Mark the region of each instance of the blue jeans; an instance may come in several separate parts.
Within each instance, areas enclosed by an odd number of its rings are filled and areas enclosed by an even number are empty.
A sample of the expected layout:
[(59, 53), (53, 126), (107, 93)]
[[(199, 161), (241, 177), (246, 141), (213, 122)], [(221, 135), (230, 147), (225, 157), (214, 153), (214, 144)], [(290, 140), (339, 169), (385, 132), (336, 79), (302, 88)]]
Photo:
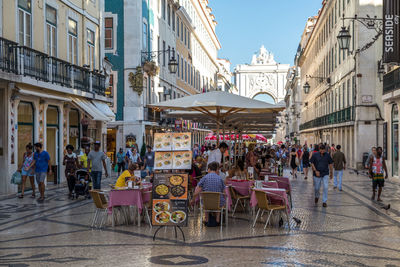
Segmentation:
[(297, 169), (299, 172), (303, 172), (303, 164), (302, 160), (300, 160), (300, 164), (297, 168)]
[(154, 169), (154, 167), (151, 167), (147, 166), (146, 169), (147, 170), (149, 171), (149, 174), (153, 173)]
[(102, 172), (100, 171), (92, 171), (91, 173), (92, 179), (93, 189), (101, 189), (101, 182)]
[(326, 203), (328, 198), (329, 177), (329, 176), (330, 175), (326, 175), (322, 177), (318, 177), (314, 176), (314, 184), (315, 198), (319, 198), (320, 196), (320, 192), (321, 184), (323, 184), (323, 203)]
[(337, 187), (340, 191), (342, 188), (342, 184), (343, 170), (335, 170), (334, 173), (334, 187)]

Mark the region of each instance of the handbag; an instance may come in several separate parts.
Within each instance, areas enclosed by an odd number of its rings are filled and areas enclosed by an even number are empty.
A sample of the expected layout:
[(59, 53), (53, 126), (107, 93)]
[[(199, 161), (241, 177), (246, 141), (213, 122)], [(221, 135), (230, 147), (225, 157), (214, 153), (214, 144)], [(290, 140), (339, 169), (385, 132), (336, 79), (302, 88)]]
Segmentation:
[(116, 164), (115, 163), (114, 172), (118, 172), (118, 164)]
[(20, 185), (22, 182), (22, 177), (20, 172), (16, 171), (16, 173), (15, 171), (11, 178), (11, 184), (13, 184)]
[(296, 157), (295, 159), (295, 163), (298, 167), (300, 164), (298, 157)]

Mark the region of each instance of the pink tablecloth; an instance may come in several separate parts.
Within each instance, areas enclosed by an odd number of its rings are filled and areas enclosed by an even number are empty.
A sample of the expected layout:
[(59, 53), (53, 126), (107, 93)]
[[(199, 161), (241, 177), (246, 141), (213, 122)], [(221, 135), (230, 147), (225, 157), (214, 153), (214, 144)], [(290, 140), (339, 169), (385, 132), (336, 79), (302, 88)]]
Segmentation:
[(269, 176), (269, 179), (277, 181), (278, 185), (279, 188), (283, 188), (287, 190), (289, 192), (291, 192), (291, 186), (290, 179), (287, 177), (273, 176)]
[[(268, 188), (265, 188), (261, 189), (255, 189), (257, 190), (267, 192), (267, 194), (269, 193), (281, 196), (279, 197), (273, 195), (269, 195), (269, 199), (271, 202), (271, 204), (275, 204), (280, 205), (284, 204), (282, 200), (282, 198), (283, 198), (287, 206), (288, 211), (290, 214), (290, 203), (289, 203), (287, 195), (285, 191), (269, 190)], [(251, 196), (250, 205), (253, 207), (257, 206), (257, 199), (255, 193), (255, 192), (253, 189)]]
[(138, 207), (140, 212), (142, 211), (143, 205), (145, 203), (149, 201), (150, 201), (151, 195), (150, 193), (146, 194), (145, 193), (143, 198), (142, 196), (142, 192), (150, 191), (152, 187), (144, 187), (143, 189), (139, 189), (117, 190), (111, 190), (109, 194), (108, 212), (111, 213), (114, 206), (136, 206)]
[(279, 184), (275, 181), (270, 181), (266, 182), (262, 182), (263, 187), (272, 188), (279, 188), (278, 185)]
[(230, 184), (235, 190), (237, 192), (241, 195), (244, 196), (246, 196), (250, 194), (250, 189), (253, 184), (254, 184), (254, 181), (242, 180), (244, 181), (236, 180), (232, 180)]

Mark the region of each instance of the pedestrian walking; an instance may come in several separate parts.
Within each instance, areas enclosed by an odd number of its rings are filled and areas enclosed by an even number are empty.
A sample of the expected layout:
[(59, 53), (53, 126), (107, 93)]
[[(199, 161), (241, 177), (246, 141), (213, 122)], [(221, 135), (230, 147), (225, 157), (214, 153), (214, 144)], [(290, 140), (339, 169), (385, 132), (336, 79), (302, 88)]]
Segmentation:
[(290, 157), (290, 166), (292, 170), (292, 175), (293, 179), (297, 179), (297, 168), (299, 164), (298, 163), (299, 160), (297, 156), (296, 150), (297, 149), (293, 147), (291, 150)]
[(100, 151), (100, 147), (101, 143), (97, 140), (94, 144), (94, 150), (90, 151), (88, 157), (88, 166), (91, 166), (91, 174), (93, 186), (93, 189), (101, 189), (101, 185), (102, 169), (104, 166), (105, 176), (108, 177), (108, 174), (105, 159), (106, 161), (106, 156), (104, 152)]
[(323, 207), (327, 207), (328, 192), (329, 182), (329, 178), (332, 179), (333, 177), (333, 161), (330, 155), (326, 151), (325, 145), (319, 145), (319, 153), (314, 153), (310, 160), (313, 171), (314, 181), (315, 204), (319, 202), (321, 183), (323, 186)]
[(376, 148), (377, 147), (372, 147), (370, 152), (369, 153), (368, 157), (365, 163), (365, 168), (368, 169), (369, 169), (370, 165), (370, 162), (373, 157), (376, 156), (377, 153)]
[(310, 154), (307, 148), (307, 145), (304, 145), (304, 151), (303, 149), (302, 159), (304, 174), (305, 175), (304, 179), (307, 180), (308, 178), (308, 172), (310, 165)]
[(338, 188), (339, 191), (342, 191), (342, 184), (343, 172), (346, 168), (346, 161), (344, 153), (341, 150), (341, 146), (337, 144), (336, 149), (333, 155), (334, 171), (334, 189)]
[(304, 173), (303, 166), (302, 158), (303, 150), (300, 144), (299, 146), (298, 144), (297, 149), (297, 156), (299, 163), (297, 170), (301, 173), (303, 174)]
[(117, 169), (118, 175), (119, 177), (121, 172), (125, 171), (125, 153), (124, 153), (122, 148), (120, 148), (116, 156), (117, 158)]
[[(377, 201), (380, 202), (382, 201), (381, 196), (382, 190), (384, 186), (384, 179), (388, 179), (388, 173), (385, 160), (382, 155), (383, 150), (379, 146), (376, 150), (376, 155), (371, 158), (369, 164), (369, 170), (370, 176), (372, 179), (372, 185), (373, 193), (371, 199), (375, 201), (376, 190), (378, 186), (378, 194)], [(385, 171), (385, 175), (384, 177), (384, 173)]]
[(155, 154), (152, 150), (152, 147), (148, 145), (147, 148), (147, 152), (145, 154), (144, 159), (144, 163), (146, 170), (150, 173), (148, 174), (152, 174), (154, 169), (154, 162)]
[(90, 152), (90, 146), (85, 146), (84, 151), (84, 152), (79, 158), (81, 159), (79, 159), (81, 167), (85, 169), (89, 172), (90, 172), (90, 167), (92, 166), (88, 165), (88, 156)]
[(69, 193), (68, 197), (71, 198), (74, 188), (75, 188), (76, 178), (75, 174), (77, 169), (79, 168), (79, 164), (78, 159), (75, 153), (73, 152), (74, 148), (74, 147), (70, 144), (66, 146), (66, 154), (64, 154), (63, 164), (65, 167), (65, 176), (67, 181), (69, 192)]
[(26, 151), (23, 156), (23, 160), (19, 169), (19, 172), (21, 172), (22, 177), (21, 194), (17, 197), (22, 198), (24, 197), (25, 185), (27, 177), (29, 177), (30, 182), (32, 189), (32, 198), (35, 198), (35, 192), (34, 173), (34, 169), (32, 165), (34, 159), (33, 148), (33, 147), (30, 142), (26, 147)]
[(126, 154), (127, 158), (128, 156), (129, 163), (133, 163), (138, 164), (142, 162), (142, 161), (138, 152), (137, 153), (137, 149), (134, 145), (134, 148), (133, 146), (130, 152), (129, 150)]
[(47, 171), (50, 176), (52, 174), (51, 165), (50, 156), (48, 152), (44, 150), (43, 149), (43, 145), (40, 143), (35, 143), (34, 146), (35, 148), (34, 159), (31, 164), (29, 168), (35, 165), (35, 175), (36, 181), (38, 185), (40, 196), (38, 200), (39, 202), (43, 202), (45, 198), (45, 184), (44, 184), (46, 177), (47, 173)]

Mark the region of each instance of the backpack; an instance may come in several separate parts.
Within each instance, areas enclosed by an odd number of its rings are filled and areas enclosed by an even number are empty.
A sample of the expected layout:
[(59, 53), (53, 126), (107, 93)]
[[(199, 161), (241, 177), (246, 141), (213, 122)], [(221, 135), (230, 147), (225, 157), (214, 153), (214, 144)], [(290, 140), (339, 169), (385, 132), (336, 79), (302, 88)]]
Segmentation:
[(22, 177), (20, 172), (16, 171), (16, 173), (15, 171), (11, 178), (11, 184), (13, 184), (20, 185), (22, 182)]

